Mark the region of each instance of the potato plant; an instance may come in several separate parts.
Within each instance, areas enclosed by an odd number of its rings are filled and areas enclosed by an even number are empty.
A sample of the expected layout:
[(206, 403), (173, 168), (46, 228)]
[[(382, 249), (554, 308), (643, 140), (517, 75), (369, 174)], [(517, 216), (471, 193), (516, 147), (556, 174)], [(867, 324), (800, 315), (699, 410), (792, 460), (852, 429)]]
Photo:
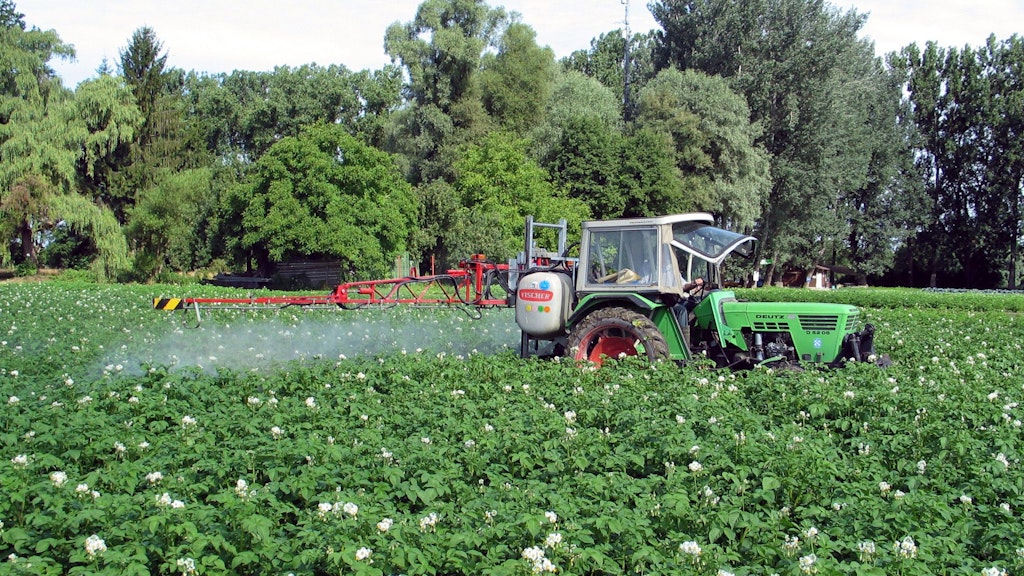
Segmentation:
[[(996, 302), (964, 308), (953, 294), (947, 307), (871, 306), (865, 312), (879, 327), (877, 346), (895, 361), (888, 369), (853, 364), (837, 370), (724, 372), (706, 366), (613, 362), (596, 371), (557, 361), (519, 359), (512, 351), (519, 336), (508, 310), (488, 310), (479, 321), (453, 311), (399, 309), (312, 315), (298, 311), (212, 315), (197, 331), (147, 307), (167, 287), (46, 284), (0, 286), (0, 573), (53, 574), (709, 574), (1019, 574), (1024, 566), (1021, 400), (1024, 384), (1020, 358), (1024, 323)], [(871, 290), (859, 297), (882, 302), (886, 291)]]

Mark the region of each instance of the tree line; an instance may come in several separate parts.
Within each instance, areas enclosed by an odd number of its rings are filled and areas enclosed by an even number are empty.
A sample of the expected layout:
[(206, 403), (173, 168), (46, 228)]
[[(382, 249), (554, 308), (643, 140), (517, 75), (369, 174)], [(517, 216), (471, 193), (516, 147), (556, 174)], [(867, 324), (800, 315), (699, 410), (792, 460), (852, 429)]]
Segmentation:
[(103, 62), (94, 77), (69, 90), (48, 64), (75, 54), (56, 32), (27, 27), (13, 0), (0, 0), (0, 266), (89, 268), (99, 278), (143, 281), (196, 269), (269, 271), (275, 262), (314, 258), (339, 260), (348, 280), (387, 276), (396, 253), (444, 267), (475, 252), (503, 261), (521, 250), (523, 216), (531, 214), (541, 221), (601, 219), (708, 210), (724, 226), (759, 237), (756, 258), (736, 273), (758, 269), (768, 283), (790, 270), (825, 265), (854, 274), (859, 282), (924, 286), (1017, 287), (1024, 180), (1024, 45), (1019, 37), (986, 40), (981, 47), (908, 46), (879, 59), (869, 41), (858, 37), (866, 16), (816, 0), (658, 0), (648, 6), (662, 29), (629, 36), (612, 29), (562, 60), (536, 42), (535, 31), (517, 15), (479, 0), (425, 0), (408, 22), (395, 22), (383, 32), (392, 65), (355, 72), (338, 63), (214, 74), (167, 67), (167, 50), (151, 26), (137, 29), (115, 63)]

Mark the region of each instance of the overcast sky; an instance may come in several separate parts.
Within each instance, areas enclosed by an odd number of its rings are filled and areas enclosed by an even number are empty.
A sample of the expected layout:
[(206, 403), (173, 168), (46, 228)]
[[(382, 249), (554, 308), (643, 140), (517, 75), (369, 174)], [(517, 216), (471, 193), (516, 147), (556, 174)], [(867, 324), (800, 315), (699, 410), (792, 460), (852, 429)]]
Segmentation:
[[(76, 46), (77, 62), (52, 61), (51, 65), (71, 88), (93, 75), (105, 57), (113, 67), (134, 31), (143, 26), (152, 26), (168, 55), (169, 66), (211, 73), (239, 70), (271, 70), (275, 65), (342, 64), (352, 70), (377, 69), (390, 61), (383, 49), (383, 34), (390, 23), (412, 21), (420, 0), (14, 0), (29, 26), (56, 30), (62, 40)], [(880, 55), (914, 42), (936, 41), (943, 46), (980, 46), (991, 33), (1001, 40), (1024, 30), (1024, 0), (833, 0), (833, 6), (870, 14), (862, 35), (873, 40)], [(626, 0), (492, 0), (487, 3), (515, 11), (536, 31), (538, 44), (550, 46), (558, 58), (588, 46), (591, 38), (623, 26)], [(643, 0), (630, 1), (629, 24), (634, 33), (658, 28)]]

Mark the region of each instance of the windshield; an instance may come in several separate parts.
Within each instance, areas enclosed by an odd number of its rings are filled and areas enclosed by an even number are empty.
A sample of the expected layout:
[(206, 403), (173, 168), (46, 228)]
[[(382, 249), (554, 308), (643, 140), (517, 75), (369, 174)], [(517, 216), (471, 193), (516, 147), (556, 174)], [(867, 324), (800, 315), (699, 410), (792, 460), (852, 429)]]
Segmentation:
[(750, 257), (753, 252), (753, 237), (729, 231), (700, 222), (689, 221), (673, 224), (673, 245), (713, 262), (720, 262), (727, 254), (734, 252), (744, 257)]

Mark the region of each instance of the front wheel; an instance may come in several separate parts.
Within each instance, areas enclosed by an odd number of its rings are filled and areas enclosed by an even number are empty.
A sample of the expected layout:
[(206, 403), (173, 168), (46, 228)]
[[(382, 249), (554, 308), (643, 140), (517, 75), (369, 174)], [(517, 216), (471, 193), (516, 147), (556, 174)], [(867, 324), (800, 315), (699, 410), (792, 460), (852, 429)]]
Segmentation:
[(572, 329), (568, 339), (568, 346), (574, 358), (581, 361), (589, 361), (600, 367), (605, 357), (614, 358), (644, 355), (652, 362), (669, 357), (668, 345), (663, 335), (649, 318), (629, 309), (617, 307), (598, 309), (589, 314)]

